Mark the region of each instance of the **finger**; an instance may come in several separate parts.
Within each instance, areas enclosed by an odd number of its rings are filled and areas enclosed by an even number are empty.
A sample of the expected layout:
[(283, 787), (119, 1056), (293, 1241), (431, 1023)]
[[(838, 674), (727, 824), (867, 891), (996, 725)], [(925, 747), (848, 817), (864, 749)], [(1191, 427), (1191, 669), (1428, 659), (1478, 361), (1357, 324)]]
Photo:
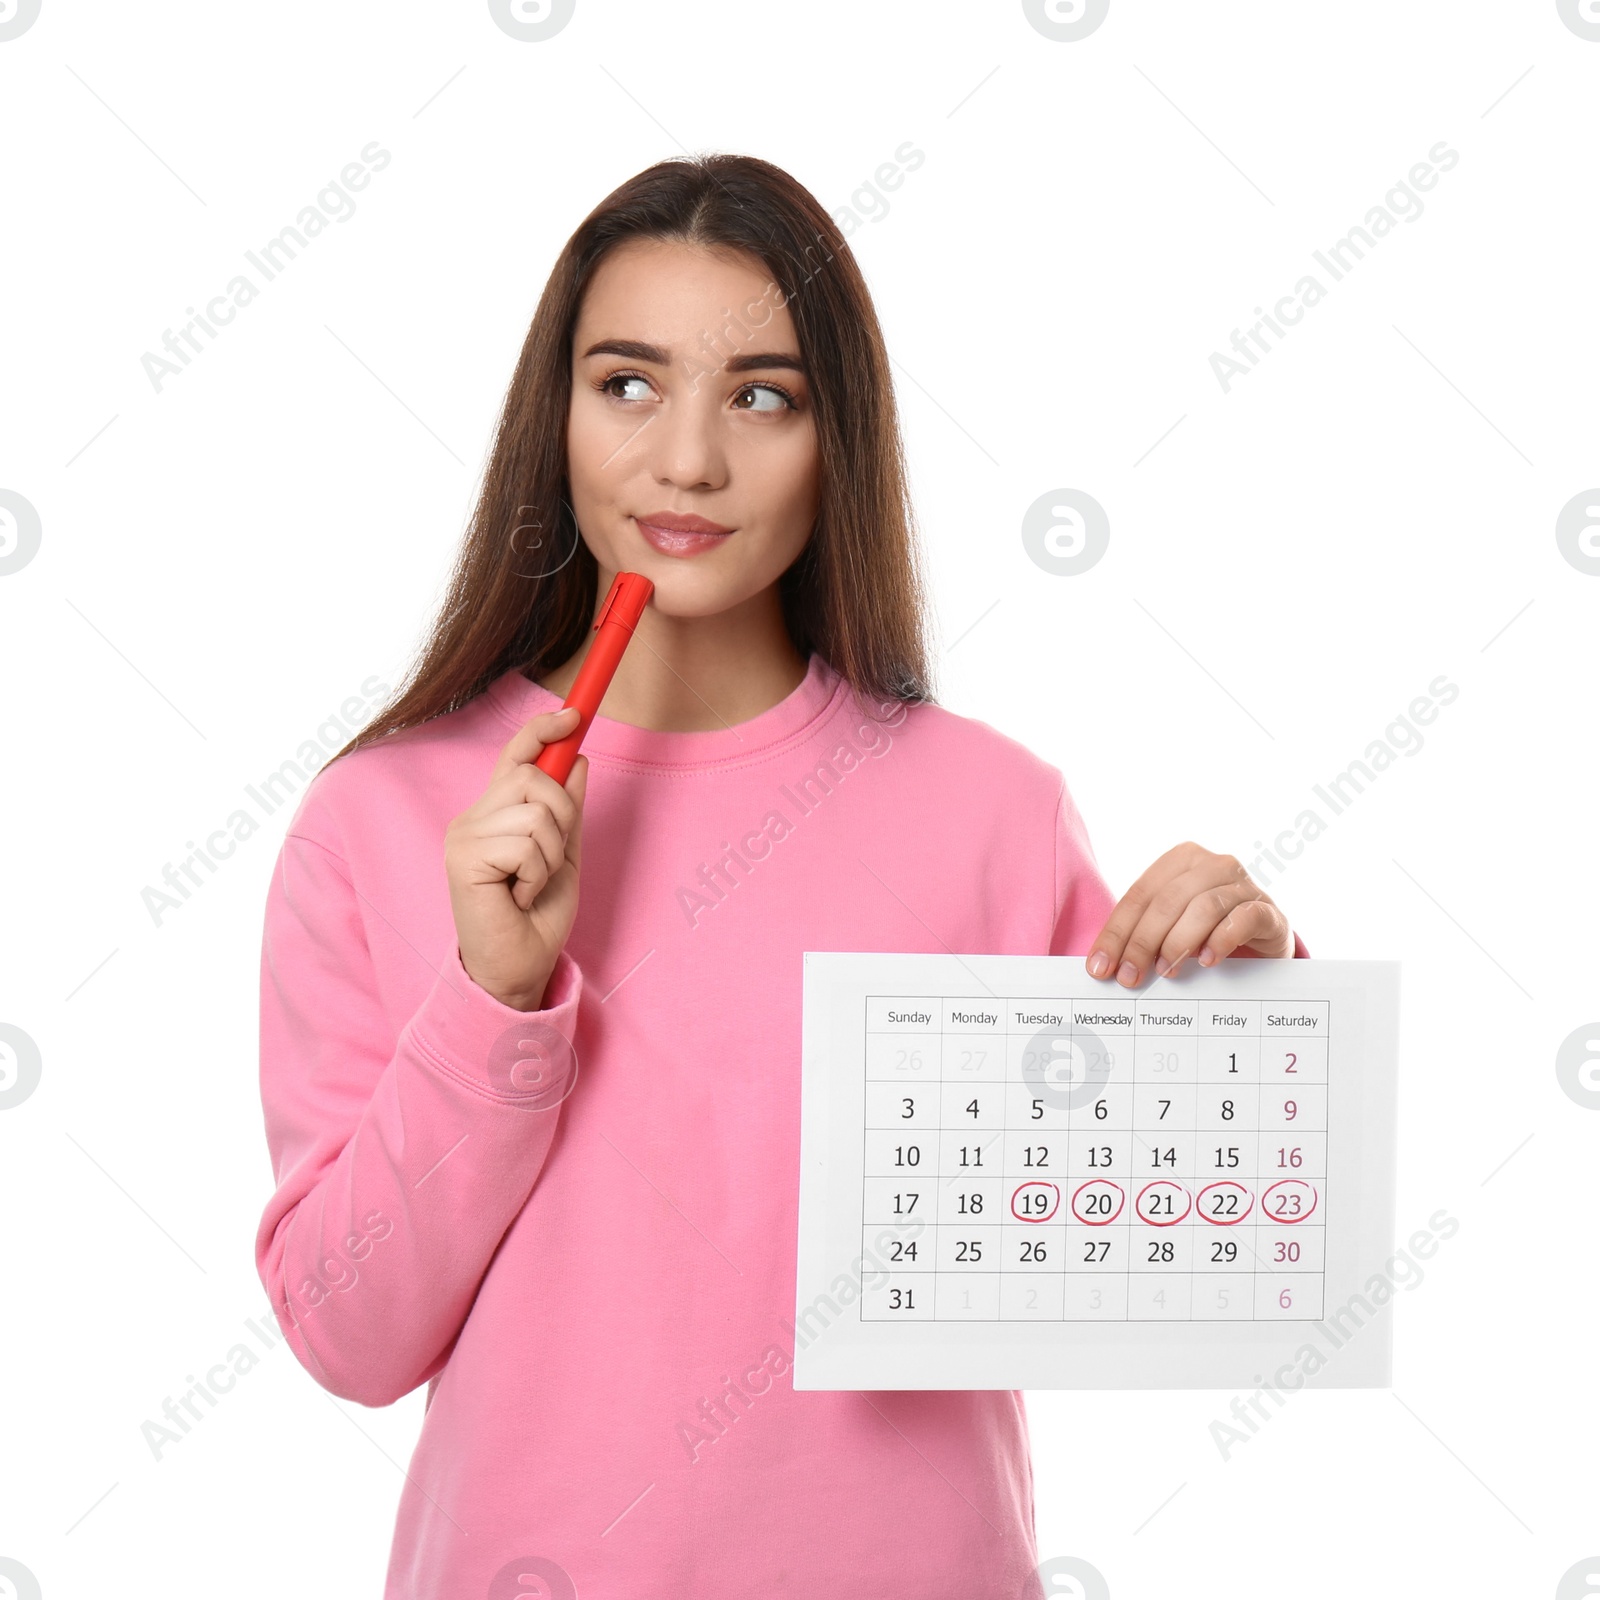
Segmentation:
[(1202, 888), (1182, 911), (1162, 940), (1154, 958), (1153, 967), (1157, 976), (1172, 977), (1188, 957), (1201, 949), (1210, 935), (1237, 906), (1262, 897), (1259, 888), (1247, 879)]
[(563, 707), (555, 711), (538, 714), (518, 729), (501, 749), (491, 776), (491, 783), (505, 776), (521, 764), (533, 762), (547, 745), (571, 734), (577, 726), (580, 715), (576, 707)]
[(1230, 955), (1244, 943), (1277, 947), (1288, 942), (1292, 949), (1292, 936), (1286, 915), (1275, 904), (1263, 897), (1258, 897), (1236, 907), (1210, 934), (1198, 957), (1201, 965), (1208, 967)]
[(1205, 853), (1204, 859), (1160, 890), (1127, 942), (1117, 980), (1128, 987), (1140, 983), (1162, 947), (1171, 943), (1175, 954), (1185, 953), (1174, 936), (1177, 923), (1196, 903), (1198, 921), (1209, 915), (1212, 928), (1242, 900), (1259, 897), (1260, 893), (1236, 858)]
[[(1126, 987), (1136, 985), (1148, 960), (1196, 892), (1212, 883), (1232, 858), (1218, 857), (1192, 842), (1185, 842), (1164, 853), (1143, 873), (1113, 909), (1100, 933), (1096, 937), (1085, 966), (1092, 977), (1101, 978), (1114, 974)], [(1130, 949), (1137, 934), (1138, 948)]]
[(554, 874), (547, 871), (536, 871), (535, 866), (548, 866), (541, 856), (537, 864), (531, 856), (526, 869), (510, 879), (508, 884), (513, 902), (519, 911), (526, 913), (545, 891)]
[(589, 765), (587, 756), (578, 755), (565, 787), (573, 807), (573, 815), (571, 823), (566, 830), (566, 858), (575, 871), (581, 866), (581, 853), (584, 805), (586, 794)]
[(533, 764), (523, 763), (490, 782), (483, 793), (463, 815), (463, 820), (469, 823), (478, 822), (502, 809), (524, 803), (542, 804), (551, 812), (564, 837), (575, 821), (575, 809), (568, 789)]
[(543, 888), (549, 877), (548, 865), (544, 851), (536, 841), (525, 833), (512, 833), (474, 841), (475, 867), (469, 891), (475, 893), (500, 893), (508, 886), (532, 884), (535, 895)]
[(1146, 869), (1117, 903), (1093, 943), (1085, 965), (1091, 976), (1101, 978), (1117, 973), (1128, 940), (1158, 890), (1189, 867), (1198, 855), (1207, 854), (1198, 845), (1187, 841), (1166, 852)]
[(546, 882), (536, 888), (521, 880), (512, 883), (512, 897), (519, 910), (528, 911), (546, 888), (568, 868), (575, 874), (581, 865), (582, 803), (586, 793), (588, 762), (586, 757), (578, 756), (564, 788), (564, 797), (571, 806), (572, 822), (564, 837), (563, 855), (557, 860), (546, 860), (550, 868)]
[[(554, 818), (542, 804), (526, 803), (505, 807), (466, 826), (463, 837), (478, 850), (480, 861), (489, 862), (488, 847), (503, 839), (526, 840), (535, 846), (544, 865), (544, 878), (553, 875), (565, 862), (565, 840)], [(496, 850), (494, 861), (496, 866), (504, 851)], [(493, 881), (486, 871), (484, 881)]]
[[(575, 760), (573, 769), (569, 774), (565, 792), (573, 807), (573, 822), (565, 837), (564, 861), (555, 865), (548, 876), (552, 883), (567, 866), (576, 875), (581, 865), (582, 818), (582, 803), (586, 793), (588, 762), (586, 757), (580, 755)], [(519, 882), (512, 885), (513, 900), (521, 911), (528, 911), (547, 885), (533, 891), (527, 884)]]

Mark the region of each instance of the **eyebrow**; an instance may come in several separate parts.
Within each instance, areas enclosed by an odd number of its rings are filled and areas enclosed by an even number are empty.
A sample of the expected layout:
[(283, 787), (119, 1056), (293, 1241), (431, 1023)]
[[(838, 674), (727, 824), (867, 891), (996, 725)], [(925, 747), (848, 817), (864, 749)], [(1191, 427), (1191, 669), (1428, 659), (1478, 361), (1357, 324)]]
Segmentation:
[[(583, 359), (597, 355), (608, 354), (665, 367), (672, 364), (671, 354), (661, 347), (646, 342), (626, 339), (606, 339), (596, 343), (583, 353)], [(762, 352), (731, 357), (725, 362), (723, 370), (734, 373), (773, 368), (791, 370), (806, 376), (806, 369), (799, 356), (783, 352)]]

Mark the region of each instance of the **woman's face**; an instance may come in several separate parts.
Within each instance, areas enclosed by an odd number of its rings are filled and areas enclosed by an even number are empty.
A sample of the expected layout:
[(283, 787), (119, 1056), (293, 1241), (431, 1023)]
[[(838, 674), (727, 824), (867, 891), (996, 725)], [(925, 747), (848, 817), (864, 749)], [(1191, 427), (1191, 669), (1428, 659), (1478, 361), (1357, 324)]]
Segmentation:
[(640, 572), (656, 585), (652, 604), (665, 615), (706, 616), (726, 611), (773, 585), (801, 552), (816, 520), (820, 471), (810, 396), (791, 317), (763, 264), (755, 257), (658, 240), (631, 240), (611, 251), (590, 281), (574, 331), (572, 389), (567, 446), (571, 502), (582, 536), (601, 569), (601, 593), (618, 570)]

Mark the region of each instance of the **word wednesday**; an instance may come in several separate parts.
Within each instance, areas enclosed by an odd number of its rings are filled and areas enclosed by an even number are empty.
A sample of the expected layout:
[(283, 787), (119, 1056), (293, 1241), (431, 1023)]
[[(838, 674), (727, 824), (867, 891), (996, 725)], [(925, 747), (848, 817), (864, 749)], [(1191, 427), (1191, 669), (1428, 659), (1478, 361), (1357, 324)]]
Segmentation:
[[(1313, 257), (1337, 283), (1401, 221), (1414, 222), (1423, 214), (1424, 205), (1416, 190), (1427, 192), (1437, 185), (1439, 174), (1450, 170), (1459, 163), (1459, 154), (1441, 140), (1428, 151), (1429, 160), (1418, 162), (1410, 170), (1407, 180), (1398, 181), (1386, 194), (1383, 202), (1368, 209), (1365, 219), (1324, 251), (1312, 251)], [(1208, 362), (1225, 395), (1230, 392), (1233, 378), (1247, 376), (1275, 346), (1266, 340), (1264, 329), (1281, 341), (1287, 336), (1283, 323), (1291, 327), (1301, 322), (1307, 309), (1319, 303), (1330, 290), (1315, 273), (1308, 273), (1297, 281), (1292, 292), (1279, 298), (1269, 315), (1259, 304), (1253, 310), (1258, 319), (1245, 335), (1236, 327), (1231, 334), (1230, 346), (1244, 361), (1220, 352), (1212, 352)]]

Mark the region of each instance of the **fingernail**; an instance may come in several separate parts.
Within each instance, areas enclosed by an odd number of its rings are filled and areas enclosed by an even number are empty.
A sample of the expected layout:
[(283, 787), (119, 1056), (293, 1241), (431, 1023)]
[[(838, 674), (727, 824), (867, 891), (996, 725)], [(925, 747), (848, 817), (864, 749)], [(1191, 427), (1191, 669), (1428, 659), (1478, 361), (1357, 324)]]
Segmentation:
[(1203, 946), (1197, 958), (1199, 963), (1203, 966), (1212, 964), (1216, 958), (1209, 944)]
[(1110, 968), (1110, 957), (1102, 950), (1097, 950), (1093, 954), (1088, 964), (1088, 971), (1091, 976), (1098, 979), (1104, 977)]
[(1164, 956), (1158, 956), (1155, 963), (1155, 970), (1158, 976), (1165, 977), (1171, 969), (1171, 965)]
[(1131, 986), (1137, 983), (1139, 975), (1138, 968), (1130, 962), (1124, 961), (1120, 967), (1117, 975), (1118, 981), (1127, 986)]

